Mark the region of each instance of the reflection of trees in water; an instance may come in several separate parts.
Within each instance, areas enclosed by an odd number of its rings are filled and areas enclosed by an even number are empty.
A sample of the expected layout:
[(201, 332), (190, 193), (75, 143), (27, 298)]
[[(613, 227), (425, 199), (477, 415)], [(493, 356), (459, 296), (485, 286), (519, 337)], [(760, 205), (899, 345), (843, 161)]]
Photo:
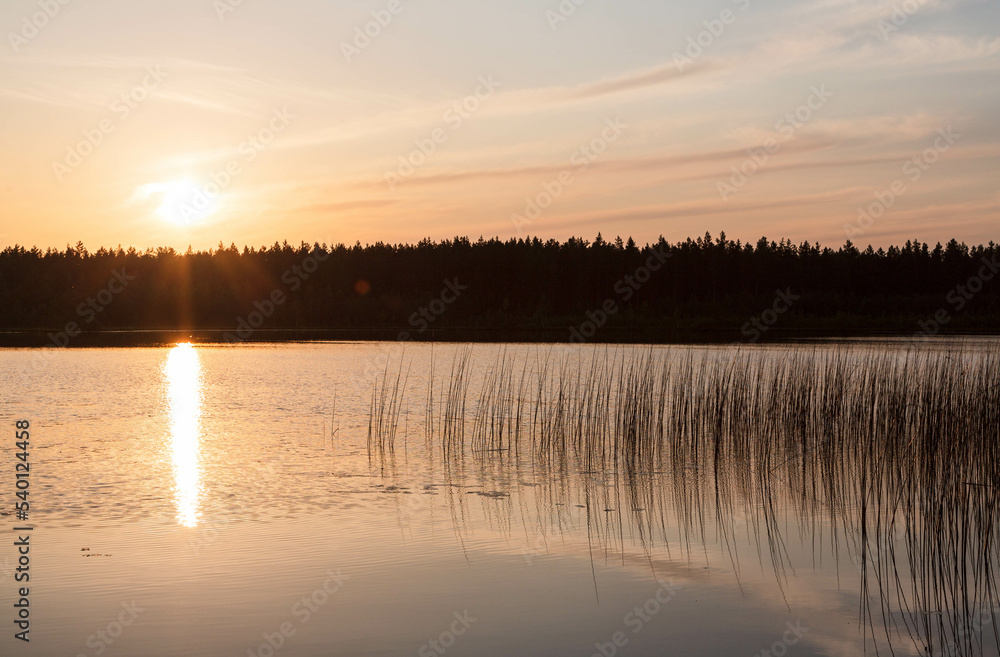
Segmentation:
[[(701, 351), (583, 349), (558, 355), (543, 351), (499, 355), (477, 380), (467, 350), (457, 352), (448, 380), (440, 384), (437, 403), (427, 394), (428, 425), (441, 428), (428, 442), (442, 467), (453, 518), (460, 534), (469, 515), (467, 482), (474, 478), (483, 484), (479, 494), (499, 498), (485, 505), (491, 522), (508, 532), (520, 516), (531, 551), (570, 532), (585, 533), (593, 554), (626, 553), (628, 546), (672, 551), (670, 530), (681, 533), (679, 549), (687, 559), (712, 540), (720, 541), (739, 574), (738, 538), (745, 533), (783, 588), (791, 568), (783, 521), (789, 514), (797, 522), (800, 538), (837, 559), (842, 545), (860, 573), (860, 613), (875, 643), (909, 637), (923, 653), (976, 654), (987, 623), (996, 639), (993, 611), (996, 605), (998, 442), (1000, 435), (1000, 353), (993, 351), (948, 351), (854, 347), (833, 350)], [(372, 439), (373, 458), (389, 458), (396, 428)], [(396, 389), (386, 405), (398, 410), (405, 390)], [(582, 505), (586, 528), (567, 511)]]

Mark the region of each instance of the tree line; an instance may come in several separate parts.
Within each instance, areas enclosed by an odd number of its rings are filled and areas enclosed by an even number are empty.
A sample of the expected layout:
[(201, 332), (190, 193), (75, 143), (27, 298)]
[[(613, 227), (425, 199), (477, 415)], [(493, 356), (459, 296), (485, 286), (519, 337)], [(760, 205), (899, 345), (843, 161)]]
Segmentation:
[(326, 330), (349, 338), (426, 339), (663, 340), (688, 334), (692, 339), (753, 340), (816, 334), (991, 332), (1000, 328), (1000, 292), (993, 281), (1000, 268), (1000, 252), (995, 244), (971, 246), (953, 240), (933, 247), (916, 239), (887, 249), (859, 248), (849, 241), (838, 248), (766, 238), (747, 243), (709, 235), (672, 243), (663, 238), (640, 247), (632, 238), (547, 240), (536, 238), (423, 240), (416, 244), (277, 244), (258, 248), (221, 245), (209, 251), (105, 248), (90, 252), (82, 243), (59, 250), (11, 246), (0, 252), (0, 332), (51, 332), (74, 323), (81, 333), (104, 331), (214, 331), (231, 339), (265, 339), (276, 331)]

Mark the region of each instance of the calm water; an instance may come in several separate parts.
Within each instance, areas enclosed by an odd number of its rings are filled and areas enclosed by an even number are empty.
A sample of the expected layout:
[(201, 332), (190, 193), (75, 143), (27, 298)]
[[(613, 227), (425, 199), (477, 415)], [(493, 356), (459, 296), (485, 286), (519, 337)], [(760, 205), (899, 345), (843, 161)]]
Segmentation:
[[(855, 655), (891, 646), (897, 655), (921, 655), (921, 647), (906, 630), (905, 609), (861, 615), (862, 580), (851, 537), (825, 509), (804, 510), (791, 495), (776, 495), (763, 523), (754, 504), (719, 510), (715, 494), (701, 494), (704, 473), (691, 473), (691, 490), (677, 490), (675, 472), (624, 473), (617, 465), (545, 460), (509, 445), (478, 453), (472, 440), (445, 458), (440, 426), (426, 427), (427, 405), (440, 414), (455, 356), (469, 355), (468, 418), (503, 347), (354, 343), (101, 350), (0, 350), (0, 419), (5, 435), (0, 486), (6, 513), (14, 504), (15, 420), (31, 421), (31, 643), (14, 640), (14, 516), (1, 516), (5, 539), (0, 551), (1, 654), (6, 655), (520, 655), (758, 655)], [(373, 389), (388, 367), (394, 380), (401, 361), (406, 385), (392, 453), (368, 451)], [(518, 378), (548, 359), (563, 363), (593, 357), (594, 347), (555, 350), (545, 346), (511, 346), (501, 353)], [(731, 359), (733, 347), (656, 349), (699, 359)], [(763, 359), (781, 359), (797, 349), (823, 353), (838, 346), (757, 348)], [(636, 348), (601, 348), (608, 359), (622, 359)], [(986, 628), (982, 653), (997, 654), (991, 626)], [(853, 347), (883, 352), (896, 346)]]

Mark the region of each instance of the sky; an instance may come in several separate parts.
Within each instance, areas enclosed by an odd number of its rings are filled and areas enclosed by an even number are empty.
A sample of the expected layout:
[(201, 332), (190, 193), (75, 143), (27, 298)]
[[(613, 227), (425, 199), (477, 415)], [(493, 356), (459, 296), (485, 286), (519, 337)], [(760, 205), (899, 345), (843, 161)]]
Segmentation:
[(218, 244), (415, 242), (424, 238), (632, 236), (640, 243), (724, 232), (731, 239), (768, 239), (885, 246), (910, 240), (984, 243), (996, 239), (1000, 200), (1000, 4), (995, 0), (739, 0), (655, 2), (651, 0), (281, 0), (4, 0), (0, 13), (0, 248), (14, 244), (62, 248), (69, 244), (207, 249)]

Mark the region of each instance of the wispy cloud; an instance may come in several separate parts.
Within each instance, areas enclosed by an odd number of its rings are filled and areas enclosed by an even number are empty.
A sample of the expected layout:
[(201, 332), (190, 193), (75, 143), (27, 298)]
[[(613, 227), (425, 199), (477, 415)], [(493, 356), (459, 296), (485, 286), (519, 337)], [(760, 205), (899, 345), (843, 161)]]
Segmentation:
[(696, 62), (681, 71), (672, 63), (659, 66), (648, 70), (631, 72), (612, 78), (584, 84), (572, 89), (567, 90), (564, 97), (568, 99), (585, 99), (611, 95), (645, 88), (658, 86), (678, 78), (702, 73), (717, 67), (717, 64), (711, 64), (707, 62)]

